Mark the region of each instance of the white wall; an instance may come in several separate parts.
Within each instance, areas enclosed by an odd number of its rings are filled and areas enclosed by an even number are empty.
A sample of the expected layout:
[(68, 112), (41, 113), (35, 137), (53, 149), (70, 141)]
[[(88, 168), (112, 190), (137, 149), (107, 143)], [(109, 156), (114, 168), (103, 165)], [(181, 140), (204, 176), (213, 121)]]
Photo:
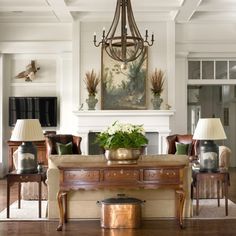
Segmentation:
[(0, 122), (0, 142), (1, 140), (0, 152), (1, 156), (0, 157), (0, 177), (3, 177), (6, 172), (7, 162), (7, 157), (8, 151), (7, 146), (7, 142), (9, 134), (9, 130), (7, 125), (8, 123), (8, 108), (7, 110), (8, 102), (8, 98), (7, 96), (9, 92), (10, 84), (9, 80), (4, 79), (7, 78), (9, 74), (9, 63), (7, 63), (9, 58), (6, 55), (0, 54), (0, 73), (1, 71), (0, 78), (0, 86), (1, 96), (0, 103), (1, 101), (0, 108), (1, 115)]
[[(3, 175), (2, 170), (3, 166), (2, 162), (3, 152), (3, 147), (2, 149), (3, 145), (3, 116), (0, 116), (0, 179)], [(0, 53), (0, 94), (3, 95), (3, 57)], [(3, 96), (0, 96), (0, 113), (3, 114)]]
[(190, 54), (194, 55), (194, 53), (200, 53), (201, 55), (210, 56), (212, 55), (217, 56), (221, 56), (226, 54), (231, 55), (236, 52), (236, 45), (235, 41), (236, 37), (236, 29), (234, 24), (219, 24), (221, 23), (214, 24), (210, 24), (202, 23), (200, 24), (195, 23), (191, 24), (176, 24), (176, 53), (185, 53), (186, 55)]
[(172, 133), (175, 134), (186, 134), (187, 132), (187, 81), (187, 72), (186, 74), (187, 68), (187, 58), (180, 55), (179, 54), (176, 58), (176, 62), (175, 91), (175, 108), (176, 110), (175, 115), (172, 120)]
[(61, 129), (57, 132), (68, 134), (75, 134), (76, 132), (74, 125), (73, 112), (75, 109), (73, 106), (73, 89), (74, 83), (73, 85), (72, 66), (72, 57), (71, 53), (66, 53), (62, 55), (61, 54), (60, 63), (60, 70), (59, 74), (61, 75), (60, 78), (58, 94), (59, 100), (60, 101), (59, 116), (60, 120), (59, 121), (59, 129)]
[[(4, 42), (25, 42), (29, 41), (27, 42), (58, 41), (71, 41), (72, 37), (72, 25), (68, 23), (52, 24), (54, 23), (0, 23), (0, 41)], [(50, 50), (49, 47), (48, 50)]]

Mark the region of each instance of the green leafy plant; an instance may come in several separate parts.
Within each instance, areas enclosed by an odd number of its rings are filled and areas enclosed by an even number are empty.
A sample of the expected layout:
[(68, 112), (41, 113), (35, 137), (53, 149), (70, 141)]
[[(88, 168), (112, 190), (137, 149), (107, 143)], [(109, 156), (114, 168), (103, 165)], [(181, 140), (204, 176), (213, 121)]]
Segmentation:
[(117, 121), (114, 123), (104, 131), (97, 135), (96, 140), (97, 143), (102, 147), (106, 149), (128, 148), (139, 148), (144, 146), (148, 144), (148, 140), (145, 136), (145, 132), (143, 126), (144, 125), (134, 125), (126, 123), (121, 123)]
[(97, 87), (100, 81), (99, 77), (98, 77), (94, 71), (93, 69), (91, 72), (87, 72), (85, 77), (84, 81), (86, 85), (87, 90), (89, 95), (95, 96), (97, 92)]
[(152, 86), (151, 90), (154, 96), (160, 96), (163, 91), (164, 83), (164, 72), (162, 70), (158, 70), (156, 68), (153, 74), (152, 74), (150, 78), (151, 82), (151, 86)]

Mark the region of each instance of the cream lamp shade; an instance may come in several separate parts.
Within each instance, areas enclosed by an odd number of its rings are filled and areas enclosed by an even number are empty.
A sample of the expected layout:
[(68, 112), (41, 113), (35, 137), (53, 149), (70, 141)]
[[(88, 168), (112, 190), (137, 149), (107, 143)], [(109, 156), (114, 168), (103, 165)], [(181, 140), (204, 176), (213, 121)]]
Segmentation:
[(18, 119), (15, 126), (10, 139), (12, 141), (17, 141), (28, 142), (44, 140), (45, 138), (43, 134), (43, 131), (41, 127), (40, 123), (38, 119)]
[(193, 137), (193, 139), (198, 140), (219, 140), (226, 139), (226, 135), (220, 120), (219, 118), (200, 118), (197, 124)]

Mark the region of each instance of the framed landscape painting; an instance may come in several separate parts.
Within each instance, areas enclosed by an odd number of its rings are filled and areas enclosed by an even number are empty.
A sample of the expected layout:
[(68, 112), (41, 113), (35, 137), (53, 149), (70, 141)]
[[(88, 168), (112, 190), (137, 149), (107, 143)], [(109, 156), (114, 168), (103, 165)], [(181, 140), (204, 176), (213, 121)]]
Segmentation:
[(146, 109), (146, 85), (147, 81), (148, 61), (147, 62), (148, 55), (148, 51), (146, 46), (145, 49), (141, 55), (135, 60), (131, 62), (127, 63), (125, 69), (121, 62), (112, 59), (107, 53), (103, 47), (102, 52), (102, 58), (101, 81), (101, 108), (105, 110), (137, 110)]

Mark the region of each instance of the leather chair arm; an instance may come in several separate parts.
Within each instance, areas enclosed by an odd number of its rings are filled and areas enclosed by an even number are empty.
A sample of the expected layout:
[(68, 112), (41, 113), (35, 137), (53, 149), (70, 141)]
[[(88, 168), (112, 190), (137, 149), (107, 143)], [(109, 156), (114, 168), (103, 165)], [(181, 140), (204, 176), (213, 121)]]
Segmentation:
[(75, 152), (73, 153), (80, 154), (81, 154), (81, 150), (80, 146), (82, 139), (81, 137), (77, 136), (73, 136), (73, 144), (75, 145), (76, 149), (77, 150), (72, 150)]
[(175, 143), (177, 139), (177, 135), (171, 135), (166, 138), (167, 140), (167, 153), (170, 154), (175, 154), (176, 150)]

